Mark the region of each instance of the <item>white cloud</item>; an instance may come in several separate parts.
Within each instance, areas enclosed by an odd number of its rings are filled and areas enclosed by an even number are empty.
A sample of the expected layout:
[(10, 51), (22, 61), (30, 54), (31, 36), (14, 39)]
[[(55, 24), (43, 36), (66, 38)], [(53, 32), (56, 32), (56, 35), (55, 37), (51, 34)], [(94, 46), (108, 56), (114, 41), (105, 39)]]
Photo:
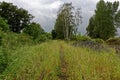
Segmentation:
[(52, 5), (51, 3), (49, 8), (54, 9), (58, 9), (61, 4), (63, 4), (63, 2), (61, 1), (57, 1), (53, 2)]

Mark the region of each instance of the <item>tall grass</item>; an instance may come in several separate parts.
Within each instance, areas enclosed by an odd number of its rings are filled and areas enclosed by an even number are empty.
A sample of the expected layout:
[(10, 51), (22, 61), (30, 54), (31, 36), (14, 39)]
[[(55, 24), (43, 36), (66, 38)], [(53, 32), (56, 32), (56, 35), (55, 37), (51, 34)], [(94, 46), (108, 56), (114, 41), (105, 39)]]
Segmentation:
[(86, 48), (74, 47), (66, 45), (64, 49), (66, 58), (66, 60), (68, 63), (68, 75), (70, 76), (68, 80), (120, 80), (120, 57), (117, 56), (114, 52), (115, 51), (111, 52), (100, 52), (102, 53), (94, 51), (93, 51), (89, 49)]
[(1, 46), (4, 48), (11, 49), (15, 49), (21, 47), (25, 45), (32, 45), (33, 43), (33, 42), (30, 36), (29, 36), (25, 34), (18, 34), (11, 32), (5, 32), (7, 33), (0, 31), (0, 36), (2, 39)]
[[(71, 46), (70, 44), (66, 43), (63, 41), (48, 41), (50, 42), (46, 42), (39, 45), (29, 47), (29, 46), (16, 50), (9, 56), (9, 60), (11, 60), (11, 62), (9, 62), (7, 69), (0, 75), (0, 79), (3, 80), (63, 80), (61, 79), (66, 80), (64, 79), (71, 80), (120, 80), (120, 57), (113, 52), (99, 52), (93, 51), (89, 49), (85, 48)], [(64, 60), (61, 60), (60, 55), (61, 51), (62, 52), (64, 56)], [(62, 66), (61, 65), (62, 63), (66, 63)], [(62, 45), (62, 50), (61, 48)], [(62, 61), (64, 62), (61, 62)]]

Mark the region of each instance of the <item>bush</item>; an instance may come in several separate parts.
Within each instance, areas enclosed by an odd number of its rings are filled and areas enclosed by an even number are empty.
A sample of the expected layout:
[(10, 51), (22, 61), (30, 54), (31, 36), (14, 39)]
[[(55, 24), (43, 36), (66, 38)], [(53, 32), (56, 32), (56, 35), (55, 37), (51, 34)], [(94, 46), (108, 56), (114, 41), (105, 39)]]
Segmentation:
[(111, 38), (106, 41), (109, 45), (120, 45), (120, 38)]
[(57, 34), (55, 30), (52, 30), (51, 34), (52, 32), (52, 39), (56, 39), (57, 38)]
[(6, 32), (0, 31), (0, 37), (2, 37), (1, 43), (2, 42), (1, 46), (4, 48), (11, 49), (15, 49), (24, 45), (31, 45), (33, 42), (32, 38), (29, 36), (25, 34), (18, 34), (11, 32)]
[(73, 35), (72, 40), (79, 41), (89, 41), (93, 40), (89, 37), (87, 36), (83, 36), (77, 35), (79, 36), (74, 36)]
[(33, 39), (35, 39), (39, 37), (39, 34), (40, 36), (43, 32), (44, 34), (44, 31), (41, 26), (40, 24), (34, 22), (29, 25), (27, 26), (26, 27), (23, 31), (25, 33), (33, 37)]
[(8, 31), (9, 29), (9, 25), (8, 25), (6, 20), (4, 20), (1, 16), (0, 18), (0, 29), (3, 31)]
[(93, 41), (97, 43), (104, 44), (106, 42), (102, 39), (93, 39)]
[(0, 74), (7, 68), (8, 62), (8, 58), (7, 53), (1, 50), (0, 51)]
[(22, 45), (29, 45), (33, 44), (33, 41), (31, 36), (24, 34), (19, 34), (17, 39), (17, 43), (18, 43)]
[(2, 37), (0, 35), (0, 47), (2, 44)]
[(35, 40), (37, 44), (38, 43), (45, 42), (47, 39), (46, 35), (42, 34), (44, 35), (41, 35)]
[(40, 35), (35, 41), (37, 43), (39, 43), (47, 41), (52, 39), (52, 37), (50, 33), (44, 33)]

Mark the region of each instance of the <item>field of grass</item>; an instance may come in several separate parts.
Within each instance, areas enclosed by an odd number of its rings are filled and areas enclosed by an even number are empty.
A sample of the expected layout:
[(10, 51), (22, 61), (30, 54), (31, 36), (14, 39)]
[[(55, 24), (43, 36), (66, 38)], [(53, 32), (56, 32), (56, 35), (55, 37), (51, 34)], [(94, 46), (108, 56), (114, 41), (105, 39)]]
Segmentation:
[(16, 50), (10, 53), (9, 58), (9, 62), (7, 67), (5, 71), (1, 74), (0, 75), (0, 80), (120, 80), (120, 56), (119, 56), (113, 52), (115, 51), (107, 52), (103, 52), (105, 51), (100, 52), (94, 51), (87, 48), (77, 47), (72, 46), (71, 43), (67, 43), (63, 41), (59, 41), (55, 40), (57, 41), (51, 41), (43, 43), (39, 45), (31, 46), (26, 46)]

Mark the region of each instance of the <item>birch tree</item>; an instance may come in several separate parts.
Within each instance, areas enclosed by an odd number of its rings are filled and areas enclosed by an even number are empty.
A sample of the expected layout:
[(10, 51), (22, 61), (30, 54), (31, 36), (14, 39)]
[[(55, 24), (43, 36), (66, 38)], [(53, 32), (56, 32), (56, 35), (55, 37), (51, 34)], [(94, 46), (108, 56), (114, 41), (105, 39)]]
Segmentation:
[(70, 40), (73, 35), (76, 35), (78, 28), (78, 27), (82, 21), (81, 13), (81, 9), (79, 8), (74, 8), (76, 7), (72, 6), (72, 3), (67, 3), (63, 4), (60, 8), (58, 12), (58, 16), (57, 14), (58, 18), (56, 19), (55, 28), (56, 33), (57, 31), (58, 38), (61, 33), (63, 35), (63, 39), (68, 40)]

